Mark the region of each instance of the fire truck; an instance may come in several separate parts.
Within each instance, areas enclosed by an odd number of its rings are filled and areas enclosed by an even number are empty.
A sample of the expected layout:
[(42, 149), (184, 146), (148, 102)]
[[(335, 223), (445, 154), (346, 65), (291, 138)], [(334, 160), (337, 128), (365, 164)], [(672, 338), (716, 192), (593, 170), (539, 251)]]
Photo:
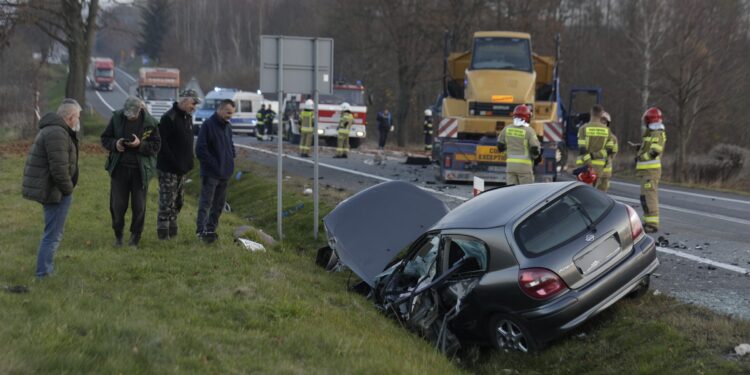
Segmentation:
[[(359, 83), (354, 84), (334, 84), (332, 95), (320, 95), (318, 131), (321, 143), (333, 147), (337, 145), (337, 130), (341, 112), (341, 106), (344, 102), (349, 103), (351, 111), (354, 117), (354, 123), (351, 128), (349, 141), (352, 148), (357, 148), (366, 137), (367, 113), (367, 102), (365, 94), (365, 87)], [(308, 97), (297, 94), (289, 94), (287, 98), (283, 116), (284, 132), (285, 139), (293, 143), (299, 143), (299, 112), (303, 110), (304, 104)]]
[(113, 59), (108, 58), (95, 57), (91, 59), (89, 66), (88, 80), (91, 87), (96, 90), (112, 91), (114, 87), (114, 71), (115, 65)]

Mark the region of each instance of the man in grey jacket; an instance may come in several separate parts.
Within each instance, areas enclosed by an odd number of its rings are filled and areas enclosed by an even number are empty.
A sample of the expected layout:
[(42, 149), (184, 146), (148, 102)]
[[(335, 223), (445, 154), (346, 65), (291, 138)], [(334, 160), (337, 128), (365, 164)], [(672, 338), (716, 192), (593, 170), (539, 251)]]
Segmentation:
[(38, 250), (36, 274), (37, 278), (43, 278), (53, 273), (53, 257), (62, 239), (64, 226), (68, 211), (72, 201), (72, 194), (78, 178), (78, 140), (75, 133), (80, 127), (80, 118), (81, 106), (73, 99), (64, 99), (56, 112), (46, 114), (39, 122), (39, 131), (29, 153), (24, 170), (22, 193), (24, 198), (39, 202), (43, 205), (45, 227)]

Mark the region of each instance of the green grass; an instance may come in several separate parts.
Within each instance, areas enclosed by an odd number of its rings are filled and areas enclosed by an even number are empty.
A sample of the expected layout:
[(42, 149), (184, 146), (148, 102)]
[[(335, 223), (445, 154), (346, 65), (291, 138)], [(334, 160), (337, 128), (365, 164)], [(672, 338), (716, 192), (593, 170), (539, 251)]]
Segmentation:
[[(311, 199), (298, 194), (309, 181), (295, 178), (286, 180), (285, 209), (304, 202), (305, 207), (285, 219), (285, 240), (264, 253), (250, 253), (231, 243), (233, 228), (249, 223), (275, 235), (275, 182), (272, 171), (253, 164), (238, 162), (238, 170), (246, 171), (240, 180), (231, 179), (228, 198), (234, 213), (222, 215), (219, 245), (202, 245), (193, 236), (198, 179), (196, 175), (188, 186), (189, 196), (180, 218), (180, 238), (165, 243), (155, 239), (156, 183), (150, 185), (146, 229), (140, 250), (114, 248), (108, 208), (108, 177), (102, 167), (105, 155), (88, 150), (81, 158), (81, 178), (67, 222), (65, 237), (56, 257), (56, 275), (39, 283), (33, 277), (37, 245), (42, 229), (41, 206), (19, 198), (24, 155), (0, 153), (0, 210), (9, 214), (0, 216), (0, 285), (29, 285), (29, 294), (0, 293), (0, 373), (223, 373), (373, 373), (377, 374), (426, 373), (609, 373), (677, 373), (741, 374), (750, 372), (750, 359), (726, 359), (733, 346), (750, 340), (750, 325), (660, 296), (622, 301), (538, 355), (499, 353), (484, 349), (470, 349), (451, 361), (435, 351), (432, 346), (381, 314), (363, 297), (346, 291), (349, 273), (327, 273), (314, 265), (315, 251), (324, 239), (312, 240)], [(334, 189), (323, 189), (323, 214), (342, 196)]]

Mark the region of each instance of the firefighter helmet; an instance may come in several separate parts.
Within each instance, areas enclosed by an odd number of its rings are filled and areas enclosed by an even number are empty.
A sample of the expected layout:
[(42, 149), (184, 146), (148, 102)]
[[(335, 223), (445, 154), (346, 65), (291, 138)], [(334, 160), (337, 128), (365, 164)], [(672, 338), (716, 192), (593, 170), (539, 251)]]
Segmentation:
[(594, 186), (595, 182), (596, 182), (597, 176), (593, 169), (589, 167), (577, 175), (578, 180), (586, 184)]
[(312, 99), (307, 99), (309, 100), (306, 100), (304, 105), (304, 109), (309, 110), (313, 110), (314, 108), (314, 103)]
[(425, 116), (430, 117), (432, 116), (432, 112), (429, 108), (425, 110), (424, 113)]
[(652, 107), (648, 109), (644, 112), (643, 118), (644, 124), (647, 125), (654, 123), (661, 123), (663, 118), (662, 113), (660, 109), (656, 107)]
[(516, 118), (520, 118), (527, 122), (529, 122), (531, 118), (531, 111), (529, 107), (525, 105), (522, 104), (515, 107), (514, 111), (513, 109), (512, 117)]
[(345, 102), (341, 104), (341, 108), (342, 112), (348, 111), (351, 112), (350, 104), (346, 102)]
[(611, 117), (609, 113), (605, 111), (605, 112), (602, 113), (602, 119), (605, 123), (605, 125), (609, 126), (611, 122)]

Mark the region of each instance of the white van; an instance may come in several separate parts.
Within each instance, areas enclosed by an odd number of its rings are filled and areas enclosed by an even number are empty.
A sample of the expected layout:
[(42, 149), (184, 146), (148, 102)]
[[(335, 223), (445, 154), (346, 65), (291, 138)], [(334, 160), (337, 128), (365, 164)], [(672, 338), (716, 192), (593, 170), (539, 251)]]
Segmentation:
[(256, 131), (256, 113), (260, 108), (263, 101), (263, 96), (257, 93), (217, 87), (206, 95), (201, 107), (194, 113), (194, 132), (197, 133), (201, 124), (213, 114), (221, 101), (225, 99), (230, 99), (234, 101), (237, 107), (234, 115), (231, 121), (233, 133), (242, 133), (251, 135), (255, 135)]

